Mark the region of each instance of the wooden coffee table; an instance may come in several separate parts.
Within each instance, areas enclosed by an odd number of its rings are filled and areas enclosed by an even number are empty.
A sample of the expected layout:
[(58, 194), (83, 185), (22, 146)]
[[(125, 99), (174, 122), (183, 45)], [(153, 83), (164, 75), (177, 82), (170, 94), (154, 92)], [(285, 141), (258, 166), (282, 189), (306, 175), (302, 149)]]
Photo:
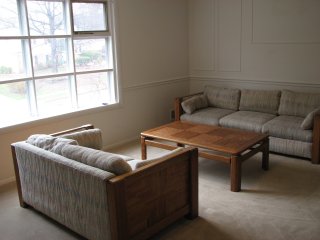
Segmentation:
[[(262, 169), (268, 170), (269, 164), (269, 140), (268, 135), (247, 131), (208, 125), (190, 123), (188, 122), (175, 121), (171, 123), (145, 131), (141, 133), (141, 154), (142, 159), (146, 159), (147, 155), (147, 145), (169, 150), (173, 150), (178, 146), (190, 145), (199, 148), (199, 156), (208, 159), (220, 161), (230, 165), (231, 191), (237, 192), (241, 190), (241, 163), (259, 152), (262, 152)], [(172, 142), (178, 144), (175, 146), (161, 140)], [(201, 151), (201, 149), (206, 150), (211, 150), (209, 151)]]

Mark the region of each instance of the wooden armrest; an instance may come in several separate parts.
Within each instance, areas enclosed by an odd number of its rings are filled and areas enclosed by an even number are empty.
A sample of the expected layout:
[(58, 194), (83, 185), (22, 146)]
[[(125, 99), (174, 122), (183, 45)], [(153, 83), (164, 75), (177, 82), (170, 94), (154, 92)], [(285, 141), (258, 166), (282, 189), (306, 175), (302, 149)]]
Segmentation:
[(112, 239), (146, 239), (178, 219), (184, 216), (194, 218), (198, 216), (198, 150), (195, 148), (187, 148), (175, 155), (140, 168), (132, 172), (111, 179), (107, 181), (107, 190)]
[(312, 163), (315, 164), (320, 164), (320, 115), (315, 115), (314, 119), (313, 134), (312, 154)]
[(79, 131), (84, 130), (92, 129), (95, 127), (91, 124), (85, 124), (87, 125), (80, 126), (75, 128), (69, 129), (54, 133), (50, 134), (52, 136), (57, 136), (65, 134)]
[(180, 116), (183, 114), (183, 110), (181, 106), (182, 101), (183, 101), (194, 96), (203, 94), (203, 92), (200, 92), (196, 93), (180, 97), (175, 98), (174, 104), (175, 114), (175, 120), (178, 121), (180, 120)]

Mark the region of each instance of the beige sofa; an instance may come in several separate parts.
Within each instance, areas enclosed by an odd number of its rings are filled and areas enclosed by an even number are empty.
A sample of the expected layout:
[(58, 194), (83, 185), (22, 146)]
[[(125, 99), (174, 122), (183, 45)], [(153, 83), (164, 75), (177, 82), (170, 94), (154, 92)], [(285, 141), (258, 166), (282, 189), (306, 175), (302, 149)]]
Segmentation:
[(198, 214), (198, 174), (197, 149), (189, 148), (175, 150), (157, 158), (146, 160), (133, 159), (129, 157), (96, 150), (102, 147), (101, 131), (89, 125), (84, 127), (74, 129), (51, 135), (32, 135), (25, 141), (12, 144), (12, 150), (20, 203), (22, 207), (30, 206), (55, 220), (88, 239), (94, 240), (109, 239), (146, 239), (178, 219), (185, 216), (195, 218)]
[(319, 148), (320, 144), (320, 94), (310, 93), (295, 92), (287, 90), (278, 91), (276, 90), (272, 91), (228, 88), (219, 88), (212, 86), (206, 86), (203, 92), (183, 97), (179, 97), (175, 101), (176, 120), (189, 121), (197, 123), (216, 125), (224, 127), (236, 128), (251, 131), (266, 133), (270, 135), (270, 151), (311, 159), (313, 163), (320, 163), (320, 152)]

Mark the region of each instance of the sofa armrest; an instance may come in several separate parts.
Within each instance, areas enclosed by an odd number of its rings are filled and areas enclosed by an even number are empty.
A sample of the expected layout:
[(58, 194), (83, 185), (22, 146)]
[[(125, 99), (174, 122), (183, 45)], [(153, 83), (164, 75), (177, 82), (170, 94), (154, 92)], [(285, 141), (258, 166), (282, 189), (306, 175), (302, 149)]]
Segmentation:
[(181, 106), (182, 101), (183, 101), (194, 96), (203, 94), (203, 92), (199, 92), (197, 93), (188, 95), (180, 97), (175, 98), (174, 104), (175, 114), (175, 120), (178, 121), (180, 120), (180, 117), (184, 112)]
[(320, 164), (320, 115), (315, 115), (314, 119), (313, 134), (312, 154), (312, 163), (315, 164)]
[(94, 129), (94, 126), (91, 124), (85, 124), (87, 125), (80, 126), (75, 128), (69, 129), (54, 133), (50, 134), (52, 136), (59, 136), (65, 134), (77, 132), (83, 130)]
[(167, 226), (171, 223), (184, 216), (194, 218), (198, 216), (198, 150), (195, 148), (187, 148), (182, 151), (172, 156), (140, 168), (132, 172), (108, 180), (107, 185), (108, 202), (109, 208), (112, 239), (145, 239)]

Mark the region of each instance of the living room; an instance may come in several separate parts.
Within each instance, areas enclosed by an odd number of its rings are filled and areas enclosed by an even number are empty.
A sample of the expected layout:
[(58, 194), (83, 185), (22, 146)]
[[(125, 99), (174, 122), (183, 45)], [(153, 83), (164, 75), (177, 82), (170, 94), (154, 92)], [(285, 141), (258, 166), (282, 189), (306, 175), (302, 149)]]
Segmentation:
[[(255, 0), (191, 0), (159, 1), (153, 0), (125, 1), (116, 1), (116, 16), (119, 88), (119, 104), (67, 114), (6, 127), (0, 128), (0, 147), (2, 155), (0, 163), (0, 186), (3, 187), (15, 181), (10, 144), (22, 140), (35, 133), (51, 133), (89, 123), (102, 130), (104, 147), (110, 149), (118, 149), (138, 139), (142, 131), (171, 121), (174, 98), (203, 90), (204, 85), (257, 89), (285, 89), (308, 92), (320, 92), (319, 78), (320, 74), (319, 62), (320, 54), (319, 10), (320, 6), (318, 1), (283, 0), (279, 1)], [(294, 199), (308, 197), (307, 201), (310, 205), (307, 211), (314, 211), (312, 216), (304, 210), (303, 201), (296, 205), (289, 201), (290, 209), (284, 213), (280, 213), (285, 204), (278, 206), (279, 216), (278, 221), (266, 223), (270, 230), (268, 236), (265, 232), (258, 238), (259, 234), (250, 229), (250, 234), (242, 233), (236, 237), (235, 232), (227, 233), (219, 221), (215, 224), (207, 220), (206, 216), (212, 214), (214, 219), (215, 208), (207, 208), (199, 222), (183, 222), (176, 226), (178, 230), (162, 238), (187, 236), (178, 231), (184, 231), (188, 226), (196, 231), (187, 230), (185, 234), (195, 234), (202, 229), (205, 233), (217, 235), (217, 239), (315, 239), (319, 234), (319, 208), (316, 204), (319, 199), (319, 167), (303, 159), (274, 155), (282, 160), (288, 168), (283, 173), (292, 176), (294, 172), (298, 178), (294, 182), (302, 189), (308, 189), (298, 193), (289, 189), (277, 189), (276, 192), (285, 192), (278, 198), (290, 196)], [(200, 198), (200, 206), (213, 204), (209, 198), (205, 198), (205, 187), (210, 188), (210, 174), (216, 174), (217, 181), (228, 182), (228, 170), (219, 165), (214, 165), (201, 161), (200, 171), (203, 175), (202, 194)], [(301, 224), (306, 230), (293, 228), (283, 223), (282, 230), (289, 233), (276, 233), (271, 230), (278, 229), (272, 225), (281, 225), (282, 214), (288, 214), (289, 210), (297, 212), (291, 215), (297, 225)], [(267, 191), (260, 191), (248, 202), (253, 203), (264, 198), (269, 199)], [(77, 237), (60, 232), (49, 239), (73, 239)], [(223, 197), (236, 197), (220, 185), (216, 188), (227, 192), (218, 199), (223, 208)], [(249, 190), (240, 193), (242, 206), (246, 205), (245, 201), (250, 198), (246, 196), (254, 193)], [(233, 224), (237, 230), (244, 226), (236, 221), (229, 222), (218, 212), (226, 224)], [(210, 236), (198, 233), (193, 239), (215, 239), (214, 235)], [(5, 222), (11, 216), (1, 215), (1, 227)], [(251, 165), (244, 171), (248, 174), (255, 165)], [(279, 181), (284, 181), (285, 176), (277, 175)], [(226, 213), (231, 215), (235, 213), (225, 208)], [(257, 221), (265, 215), (257, 215)], [(273, 166), (270, 159), (270, 173)], [(283, 165), (278, 162), (273, 167)], [(253, 176), (259, 178), (256, 171)], [(263, 201), (267, 205), (273, 202)], [(301, 173), (298, 166), (304, 169)], [(308, 225), (312, 219), (314, 224)]]

